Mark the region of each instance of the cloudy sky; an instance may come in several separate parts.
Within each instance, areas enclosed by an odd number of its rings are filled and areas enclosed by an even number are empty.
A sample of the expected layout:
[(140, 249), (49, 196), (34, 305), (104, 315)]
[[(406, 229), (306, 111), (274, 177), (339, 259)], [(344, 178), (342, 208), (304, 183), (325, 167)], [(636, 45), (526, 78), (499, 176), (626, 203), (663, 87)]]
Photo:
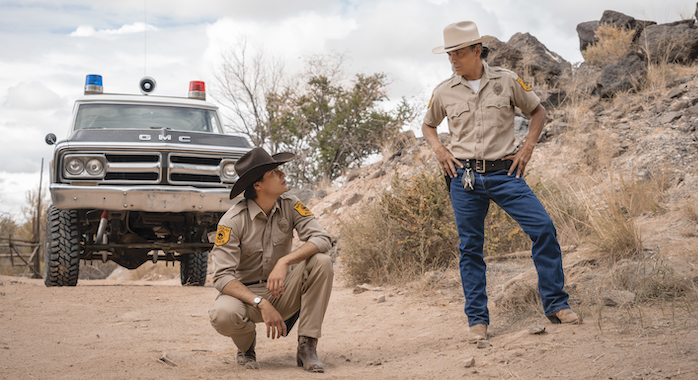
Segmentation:
[(27, 190), (38, 187), (41, 157), (45, 160), (44, 184), (48, 182), (47, 169), (53, 150), (43, 142), (46, 134), (53, 131), (60, 139), (67, 135), (73, 102), (82, 94), (86, 74), (94, 73), (103, 75), (105, 92), (138, 93), (138, 80), (145, 75), (154, 77), (158, 84), (156, 94), (186, 96), (189, 80), (205, 80), (210, 92), (222, 53), (243, 36), (251, 45), (284, 61), (287, 73), (302, 69), (305, 56), (334, 52), (346, 54), (348, 72), (385, 73), (391, 79), (390, 99), (405, 97), (426, 102), (433, 87), (451, 74), (445, 56), (431, 54), (431, 49), (442, 44), (442, 29), (449, 23), (465, 20), (475, 20), (481, 32), (506, 41), (516, 32), (528, 32), (571, 63), (582, 62), (576, 30), (577, 23), (599, 19), (606, 8), (640, 19), (667, 22), (693, 16), (696, 1), (676, 0), (590, 0), (582, 1), (538, 0), (301, 0), (270, 1), (214, 0), (183, 1), (169, 0), (31, 0), (0, 0), (0, 212), (19, 216)]

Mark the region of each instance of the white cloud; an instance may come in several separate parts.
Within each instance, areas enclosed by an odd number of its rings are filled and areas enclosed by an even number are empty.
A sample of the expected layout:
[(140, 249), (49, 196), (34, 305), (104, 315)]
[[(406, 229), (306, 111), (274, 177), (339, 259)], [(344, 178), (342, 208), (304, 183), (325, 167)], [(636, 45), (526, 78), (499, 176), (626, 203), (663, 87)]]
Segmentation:
[(141, 33), (145, 31), (156, 31), (159, 29), (154, 26), (138, 22), (129, 25), (125, 25), (118, 29), (111, 29), (95, 30), (93, 26), (85, 25), (79, 26), (74, 32), (70, 33), (70, 37), (108, 37), (128, 34)]
[(52, 109), (61, 106), (63, 102), (60, 96), (51, 90), (42, 83), (35, 81), (30, 82), (22, 82), (16, 86), (8, 88), (4, 106), (11, 108), (36, 110), (43, 109)]
[(137, 81), (146, 74), (158, 81), (157, 94), (184, 96), (190, 79), (206, 80), (209, 90), (222, 53), (242, 35), (269, 54), (284, 60), (289, 74), (302, 70), (304, 58), (310, 55), (338, 52), (347, 55), (347, 72), (386, 73), (391, 83), (389, 96), (394, 103), (402, 96), (426, 103), (434, 86), (451, 74), (445, 56), (432, 54), (430, 49), (441, 44), (443, 27), (450, 23), (468, 19), (476, 21), (482, 34), (490, 34), (506, 42), (516, 32), (528, 32), (571, 63), (581, 61), (576, 25), (581, 22), (600, 19), (605, 9), (612, 9), (640, 19), (667, 22), (693, 15), (695, 3), (682, 0), (590, 0), (583, 2), (543, 0), (531, 3), (512, 0), (339, 0), (249, 1), (207, 0), (203, 2), (159, 0), (136, 1), (80, 0), (0, 2), (0, 120), (0, 212), (23, 202), (25, 191), (36, 186), (40, 158), (50, 159), (53, 150), (42, 141), (46, 133), (53, 132), (61, 138), (66, 136), (74, 99), (82, 95), (85, 74), (103, 74), (105, 92), (138, 94)]

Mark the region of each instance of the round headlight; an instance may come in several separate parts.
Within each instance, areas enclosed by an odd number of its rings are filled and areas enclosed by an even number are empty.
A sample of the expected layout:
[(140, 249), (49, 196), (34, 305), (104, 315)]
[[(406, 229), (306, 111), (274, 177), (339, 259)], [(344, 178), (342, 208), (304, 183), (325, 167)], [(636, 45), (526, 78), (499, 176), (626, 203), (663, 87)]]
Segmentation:
[(101, 160), (94, 158), (87, 161), (86, 166), (86, 170), (88, 174), (93, 175), (99, 175), (103, 174), (104, 166)]
[(69, 174), (74, 175), (78, 175), (82, 173), (84, 169), (84, 164), (81, 159), (75, 158), (71, 158), (67, 160), (66, 165), (66, 169)]
[(237, 178), (237, 174), (234, 167), (234, 163), (227, 163), (223, 168), (223, 177), (228, 180), (233, 180)]

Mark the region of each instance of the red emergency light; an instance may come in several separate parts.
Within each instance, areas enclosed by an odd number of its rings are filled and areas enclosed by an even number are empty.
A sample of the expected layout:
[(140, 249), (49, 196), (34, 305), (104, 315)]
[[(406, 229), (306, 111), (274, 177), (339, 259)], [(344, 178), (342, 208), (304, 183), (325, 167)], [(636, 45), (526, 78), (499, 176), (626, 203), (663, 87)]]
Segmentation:
[(205, 84), (203, 81), (191, 81), (189, 85), (188, 99), (189, 98), (204, 100), (206, 99)]

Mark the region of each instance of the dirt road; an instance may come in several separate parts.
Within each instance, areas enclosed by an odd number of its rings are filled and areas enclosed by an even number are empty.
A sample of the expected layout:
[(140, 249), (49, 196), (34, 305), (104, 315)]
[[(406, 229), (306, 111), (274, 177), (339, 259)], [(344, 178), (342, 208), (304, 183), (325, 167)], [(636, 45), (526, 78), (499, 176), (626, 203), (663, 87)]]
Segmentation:
[[(358, 294), (336, 282), (318, 351), (326, 366), (326, 374), (309, 374), (295, 366), (296, 330), (287, 338), (272, 341), (266, 338), (263, 325), (258, 325), (258, 359), (262, 368), (253, 373), (235, 364), (235, 348), (230, 340), (217, 334), (209, 324), (207, 311), (217, 293), (213, 287), (180, 287), (177, 280), (116, 282), (108, 280), (82, 281), (74, 288), (46, 288), (40, 280), (0, 276), (0, 379), (232, 379), (245, 378), (268, 379), (302, 378), (363, 379), (460, 379), (464, 378), (571, 379), (698, 379), (698, 318), (679, 305), (645, 308), (638, 324), (631, 309), (580, 310), (587, 314), (584, 324), (577, 326), (551, 325), (542, 315), (504, 324), (501, 318), (493, 318), (491, 347), (479, 349), (465, 340), (467, 329), (459, 288), (435, 291), (429, 295), (407, 289), (388, 288)], [(530, 336), (527, 328), (537, 324), (545, 325), (547, 334)], [(464, 366), (467, 358), (474, 358), (474, 367)], [(378, 303), (376, 297), (386, 295), (386, 302)]]

